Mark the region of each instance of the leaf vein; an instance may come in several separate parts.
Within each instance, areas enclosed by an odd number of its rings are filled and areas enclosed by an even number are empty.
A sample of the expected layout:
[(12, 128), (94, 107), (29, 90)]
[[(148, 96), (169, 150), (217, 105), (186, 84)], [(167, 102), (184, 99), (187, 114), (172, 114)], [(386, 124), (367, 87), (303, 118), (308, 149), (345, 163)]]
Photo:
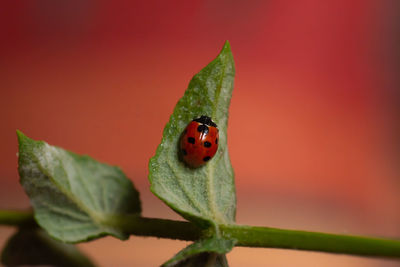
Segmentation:
[(68, 211), (68, 210), (64, 208), (60, 208), (46, 202), (42, 200), (39, 202), (48, 209), (53, 212), (62, 215), (72, 218), (73, 218), (80, 221), (85, 222), (89, 221), (88, 218), (72, 211)]
[(182, 191), (191, 204), (193, 208), (195, 208), (199, 214), (207, 214), (206, 209), (205, 211), (198, 201), (192, 198), (188, 191), (187, 191), (185, 186), (184, 186), (179, 178), (180, 177), (177, 172), (175, 168), (169, 160), (167, 160), (167, 163), (169, 167), (173, 173), (175, 177), (175, 179), (180, 187)]
[(54, 185), (59, 191), (63, 194), (73, 203), (77, 206), (77, 208), (86, 213), (95, 221), (98, 223), (98, 218), (78, 199), (74, 197), (75, 196), (66, 190), (63, 190), (63, 187), (46, 171), (40, 163), (40, 161), (37, 156), (34, 153), (32, 156), (32, 161), (33, 159), (36, 163), (39, 169)]

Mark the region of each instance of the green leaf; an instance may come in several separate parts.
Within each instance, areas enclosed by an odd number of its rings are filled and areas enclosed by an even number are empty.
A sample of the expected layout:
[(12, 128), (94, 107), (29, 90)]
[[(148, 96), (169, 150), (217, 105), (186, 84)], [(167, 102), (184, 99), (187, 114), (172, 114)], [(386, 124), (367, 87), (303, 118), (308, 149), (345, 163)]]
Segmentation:
[(132, 183), (119, 168), (98, 162), (88, 156), (81, 156), (57, 147), (51, 146), (42, 141), (34, 141), (18, 131), (19, 149), (19, 166), (20, 182), (28, 195), (34, 208), (36, 221), (54, 238), (67, 242), (77, 242), (84, 241), (109, 234), (125, 240), (129, 235), (120, 230), (118, 218), (125, 214), (140, 214), (141, 210), (139, 196)]
[(48, 265), (60, 267), (67, 267), (71, 266), (80, 267), (94, 267), (95, 265), (73, 245), (62, 243), (53, 239), (46, 234), (46, 232), (38, 228), (30, 228), (28, 229), (21, 229), (9, 239), (1, 255), (1, 263), (5, 266), (40, 265), (41, 266)]
[(185, 259), (174, 264), (165, 265), (163, 266), (174, 267), (196, 267), (200, 266), (215, 267), (229, 267), (225, 254), (220, 254), (208, 252), (203, 252), (205, 253), (196, 254)]
[[(235, 69), (234, 62), (229, 43), (227, 41), (218, 57), (193, 77), (183, 97), (179, 100), (169, 121), (165, 127), (161, 144), (157, 148), (156, 154), (149, 162), (149, 177), (152, 192), (173, 209), (179, 213), (185, 218), (204, 226), (232, 223), (235, 221), (236, 201), (233, 170), (230, 162), (227, 145), (227, 131), (228, 111), (232, 92)], [(220, 138), (218, 150), (214, 158), (202, 167), (195, 169), (189, 168), (179, 159), (178, 146), (180, 137), (184, 129), (191, 120), (202, 115), (208, 115), (218, 125)]]
[(228, 240), (220, 238), (215, 237), (211, 237), (211, 238), (203, 240), (198, 241), (190, 245), (181, 251), (171, 259), (164, 264), (163, 267), (194, 266), (208, 266), (223, 267), (228, 266), (225, 254), (232, 250), (236, 242), (235, 240)]

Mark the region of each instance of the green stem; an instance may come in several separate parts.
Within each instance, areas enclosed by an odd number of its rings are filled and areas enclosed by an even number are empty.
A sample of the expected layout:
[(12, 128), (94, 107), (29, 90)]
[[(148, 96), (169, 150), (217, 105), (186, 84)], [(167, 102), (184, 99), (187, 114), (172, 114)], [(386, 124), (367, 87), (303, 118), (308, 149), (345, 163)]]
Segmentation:
[[(396, 240), (355, 236), (330, 234), (323, 233), (291, 230), (273, 228), (235, 225), (220, 225), (221, 235), (226, 238), (230, 238), (238, 240), (237, 246), (278, 248), (293, 249), (338, 253), (366, 256), (400, 258), (400, 240)], [(203, 236), (203, 230), (189, 222), (177, 221), (162, 219), (141, 217), (125, 215), (115, 219), (113, 225), (122, 229), (131, 234), (139, 236), (152, 236), (162, 238), (176, 239), (190, 241), (197, 240)], [(0, 210), (0, 224), (19, 226), (34, 222), (31, 211), (4, 211)]]
[(263, 247), (278, 248), (293, 249), (317, 251), (358, 255), (365, 256), (374, 256), (400, 258), (400, 240), (395, 240), (346, 235), (342, 235), (303, 231), (279, 229), (275, 228), (232, 225), (222, 225), (220, 228), (223, 235), (238, 240), (238, 246), (251, 247)]
[(168, 219), (148, 218), (128, 215), (128, 216), (119, 217), (117, 220), (117, 226), (124, 230), (124, 231), (134, 235), (141, 236), (152, 236), (162, 238), (176, 239), (180, 240), (191, 241), (199, 239), (201, 236), (202, 230), (190, 222), (169, 220)]
[(26, 211), (6, 210), (0, 210), (0, 225), (19, 226), (34, 223), (32, 211)]

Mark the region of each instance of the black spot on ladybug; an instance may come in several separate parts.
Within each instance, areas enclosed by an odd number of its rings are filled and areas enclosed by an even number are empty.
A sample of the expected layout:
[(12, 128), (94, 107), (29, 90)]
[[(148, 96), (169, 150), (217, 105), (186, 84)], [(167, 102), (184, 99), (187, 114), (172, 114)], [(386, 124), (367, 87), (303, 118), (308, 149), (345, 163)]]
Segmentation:
[(210, 160), (212, 158), (208, 156), (207, 156), (203, 158), (203, 161), (206, 162)]
[(187, 155), (187, 151), (184, 149), (182, 149), (183, 156), (184, 154), (186, 156)]
[(205, 142), (204, 143), (204, 147), (208, 147), (207, 148), (211, 147), (211, 143), (207, 141)]
[(215, 143), (216, 144), (218, 144), (218, 138), (216, 138)]
[(198, 126), (197, 131), (200, 132), (205, 133), (203, 134), (208, 134), (209, 130), (209, 129), (206, 125), (202, 124)]
[(195, 138), (191, 137), (188, 137), (188, 142), (192, 144), (195, 144)]

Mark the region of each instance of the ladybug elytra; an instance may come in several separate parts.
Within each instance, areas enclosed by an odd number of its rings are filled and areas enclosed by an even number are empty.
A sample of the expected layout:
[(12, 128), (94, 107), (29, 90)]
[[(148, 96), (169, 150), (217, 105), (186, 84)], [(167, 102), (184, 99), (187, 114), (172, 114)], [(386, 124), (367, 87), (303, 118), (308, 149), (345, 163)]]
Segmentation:
[(212, 120), (209, 116), (202, 116), (198, 118), (191, 121), (185, 129), (180, 141), (180, 151), (182, 154), (184, 162), (189, 166), (193, 168), (196, 168), (201, 166), (208, 162), (215, 154), (218, 148), (219, 131), (216, 124)]

